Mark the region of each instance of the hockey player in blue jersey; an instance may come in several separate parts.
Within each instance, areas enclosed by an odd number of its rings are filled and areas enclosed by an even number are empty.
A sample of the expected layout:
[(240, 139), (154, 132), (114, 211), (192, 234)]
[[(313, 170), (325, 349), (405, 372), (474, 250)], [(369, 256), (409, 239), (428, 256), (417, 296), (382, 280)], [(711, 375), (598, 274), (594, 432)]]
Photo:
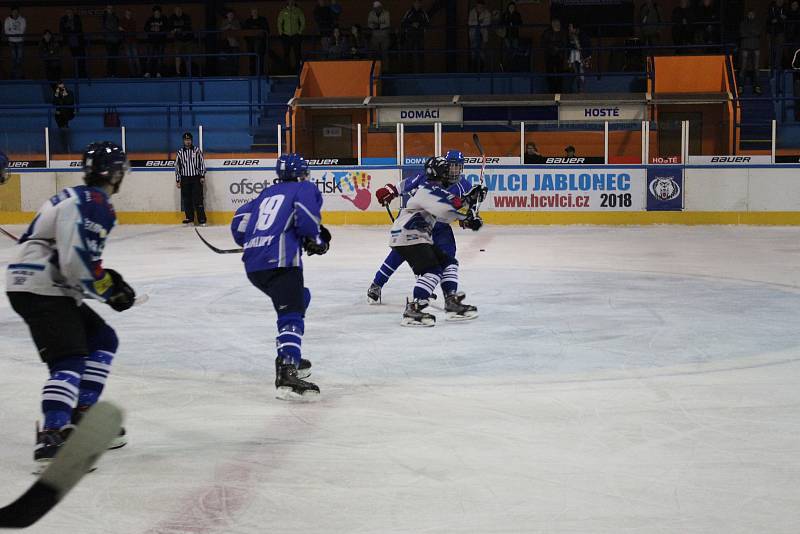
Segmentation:
[[(474, 188), (462, 198), (445, 189), (455, 181), (449, 171), (449, 162), (443, 157), (434, 157), (427, 160), (425, 164), (426, 180), (412, 192), (391, 229), (390, 248), (408, 262), (417, 278), (413, 293), (413, 299), (407, 303), (401, 324), (405, 326), (435, 326), (435, 316), (423, 311), (428, 305), (429, 298), (443, 278), (443, 273), (456, 262), (455, 258), (443, 251), (434, 244), (432, 234), (435, 223), (448, 223), (458, 220), (461, 227), (478, 231), (483, 225), (475, 207), (485, 191), (481, 185)], [(446, 294), (446, 311), (448, 320), (467, 320), (477, 318), (477, 310), (460, 302), (454, 293)]]
[[(466, 295), (458, 290), (458, 262), (456, 258), (456, 243), (451, 224), (436, 221), (432, 233), (433, 244), (453, 260), (443, 269), (441, 286), (445, 299), (446, 317), (450, 320), (460, 320), (477, 317), (477, 307), (463, 304)], [(469, 180), (461, 176), (464, 164), (464, 156), (459, 150), (449, 150), (444, 157), (448, 164), (448, 177), (445, 185), (450, 193), (459, 198), (465, 197), (475, 188)], [(381, 289), (394, 273), (405, 261), (399, 253), (392, 249), (376, 273), (367, 293), (368, 303), (373, 304), (381, 303)], [(375, 192), (380, 204), (387, 205), (400, 195), (406, 200), (410, 194), (428, 179), (426, 173), (422, 173), (402, 181), (396, 186), (389, 184)]]
[[(118, 191), (128, 168), (127, 156), (116, 144), (104, 142), (89, 145), (83, 156), (84, 185), (65, 189), (45, 203), (19, 241), (16, 256), (7, 267), (6, 290), (11, 306), (26, 322), (41, 359), (49, 368), (49, 375), (42, 392), (43, 428), (37, 435), (34, 459), (40, 463), (52, 460), (70, 432), (86, 410), (97, 402), (104, 388), (118, 345), (117, 333), (94, 311), (82, 301), (87, 297), (104, 302), (117, 311), (127, 310), (135, 303), (135, 292), (116, 271), (104, 267), (101, 258), (107, 238), (117, 219), (109, 198)], [(127, 442), (123, 431), (110, 448), (120, 448)]]
[(232, 221), (231, 228), (234, 240), (244, 248), (243, 260), (248, 278), (254, 286), (270, 297), (277, 314), (277, 329), (276, 386), (279, 398), (286, 400), (309, 398), (319, 395), (319, 387), (303, 379), (309, 375), (310, 362), (301, 358), (301, 349), (305, 312), (310, 301), (310, 292), (304, 285), (301, 255), (303, 250), (309, 255), (325, 254), (329, 248), (330, 234), (321, 224), (322, 197), (315, 185), (307, 180), (309, 173), (308, 162), (296, 153), (279, 157), (276, 168), (278, 183), (266, 189), (256, 198), (238, 209)]

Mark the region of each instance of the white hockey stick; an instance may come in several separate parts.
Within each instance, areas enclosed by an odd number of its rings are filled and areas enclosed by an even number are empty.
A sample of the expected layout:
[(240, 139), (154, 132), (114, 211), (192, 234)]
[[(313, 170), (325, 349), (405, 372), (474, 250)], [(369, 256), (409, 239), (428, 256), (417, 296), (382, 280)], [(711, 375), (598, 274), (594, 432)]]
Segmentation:
[(119, 434), (122, 423), (122, 411), (111, 403), (99, 402), (89, 410), (58, 452), (56, 456), (39, 478), (24, 494), (11, 504), (0, 509), (0, 528), (25, 528), (35, 523), (50, 511), (81, 479), (92, 467), (107, 449), (114, 438)]

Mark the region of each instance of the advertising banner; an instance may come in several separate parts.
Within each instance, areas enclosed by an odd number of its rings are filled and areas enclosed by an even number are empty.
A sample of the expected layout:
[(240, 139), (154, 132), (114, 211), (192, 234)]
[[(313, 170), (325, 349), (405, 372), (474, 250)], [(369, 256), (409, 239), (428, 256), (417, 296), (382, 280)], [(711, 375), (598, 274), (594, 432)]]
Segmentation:
[(681, 211), (684, 205), (683, 168), (678, 166), (660, 166), (658, 167), (652, 167), (647, 169), (647, 211)]
[[(484, 178), (489, 194), (481, 209), (488, 210), (513, 211), (535, 210), (544, 211), (641, 211), (645, 209), (645, 169), (619, 169), (612, 166), (592, 169), (569, 168), (542, 172), (528, 168), (517, 166), (487, 169)], [(479, 183), (479, 174), (471, 169), (465, 176), (474, 183)]]
[(751, 156), (743, 155), (727, 155), (705, 156), (690, 156), (688, 158), (688, 164), (703, 165), (742, 165), (767, 164), (771, 164), (771, 156), (767, 155), (755, 155)]

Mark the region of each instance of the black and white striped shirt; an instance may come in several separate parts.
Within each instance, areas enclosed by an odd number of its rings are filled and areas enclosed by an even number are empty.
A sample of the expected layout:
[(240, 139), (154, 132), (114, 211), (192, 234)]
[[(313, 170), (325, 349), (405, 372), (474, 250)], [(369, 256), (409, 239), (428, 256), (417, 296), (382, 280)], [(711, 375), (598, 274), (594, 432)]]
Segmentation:
[(182, 177), (204, 176), (206, 172), (203, 154), (199, 147), (193, 145), (191, 148), (182, 147), (178, 150), (175, 162), (176, 181), (180, 181)]

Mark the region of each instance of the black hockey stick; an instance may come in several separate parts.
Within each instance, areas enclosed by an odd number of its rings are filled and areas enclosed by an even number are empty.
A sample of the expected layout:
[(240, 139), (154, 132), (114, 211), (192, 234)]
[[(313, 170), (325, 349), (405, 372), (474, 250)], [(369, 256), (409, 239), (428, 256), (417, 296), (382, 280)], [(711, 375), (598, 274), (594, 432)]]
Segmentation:
[[(481, 163), (481, 167), (480, 171), (479, 180), (481, 186), (485, 187), (484, 174), (487, 160), (486, 155), (477, 133), (473, 134), (473, 141), (480, 154), (482, 158)], [(474, 212), (475, 216), (478, 216), (480, 209), (480, 202), (475, 208)]]
[(395, 222), (395, 218), (393, 214), (389, 205), (387, 205), (389, 204), (385, 205), (386, 210), (390, 218), (393, 223)]
[(195, 232), (203, 243), (210, 249), (214, 252), (218, 254), (226, 254), (241, 253), (245, 250), (243, 248), (227, 249), (221, 249), (213, 245), (204, 238), (199, 231), (195, 227)]
[(25, 528), (35, 523), (50, 511), (81, 479), (92, 467), (107, 449), (111, 442), (120, 432), (122, 421), (122, 411), (109, 402), (99, 402), (89, 410), (59, 451), (55, 458), (31, 487), (14, 502), (0, 509), (0, 528)]
[(19, 241), (19, 238), (14, 235), (1, 227), (0, 228), (0, 233), (4, 234), (6, 236), (15, 241)]

